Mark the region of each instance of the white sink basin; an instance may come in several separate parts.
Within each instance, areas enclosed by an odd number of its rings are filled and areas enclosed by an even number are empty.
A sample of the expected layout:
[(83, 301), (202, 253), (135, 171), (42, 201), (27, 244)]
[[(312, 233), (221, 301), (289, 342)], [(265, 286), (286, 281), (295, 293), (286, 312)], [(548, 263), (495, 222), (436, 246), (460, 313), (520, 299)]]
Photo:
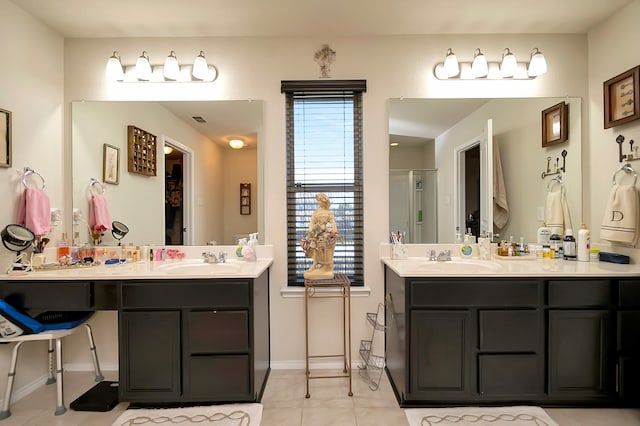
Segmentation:
[(477, 273), (498, 272), (502, 271), (502, 265), (494, 261), (486, 260), (465, 259), (459, 258), (455, 258), (450, 261), (443, 261), (445, 262), (423, 260), (417, 261), (408, 267), (411, 271), (426, 273), (432, 272), (437, 273), (445, 273), (449, 274), (462, 273), (466, 274), (471, 273)]
[(159, 267), (158, 269), (169, 274), (192, 274), (219, 275), (232, 274), (240, 272), (242, 268), (238, 262), (218, 263), (206, 263), (201, 260), (197, 262), (189, 261), (165, 264)]

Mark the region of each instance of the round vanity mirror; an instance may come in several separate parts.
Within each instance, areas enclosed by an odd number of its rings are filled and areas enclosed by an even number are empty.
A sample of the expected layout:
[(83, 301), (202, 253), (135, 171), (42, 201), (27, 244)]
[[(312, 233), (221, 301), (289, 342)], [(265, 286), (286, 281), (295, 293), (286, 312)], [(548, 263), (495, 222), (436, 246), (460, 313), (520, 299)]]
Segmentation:
[(112, 224), (112, 234), (115, 239), (118, 240), (120, 246), (120, 241), (124, 238), (129, 231), (129, 229), (126, 225), (121, 222), (117, 221), (113, 221)]
[(32, 231), (25, 227), (17, 224), (9, 224), (1, 232), (1, 236), (3, 244), (8, 250), (19, 253), (32, 245), (35, 240), (35, 235)]

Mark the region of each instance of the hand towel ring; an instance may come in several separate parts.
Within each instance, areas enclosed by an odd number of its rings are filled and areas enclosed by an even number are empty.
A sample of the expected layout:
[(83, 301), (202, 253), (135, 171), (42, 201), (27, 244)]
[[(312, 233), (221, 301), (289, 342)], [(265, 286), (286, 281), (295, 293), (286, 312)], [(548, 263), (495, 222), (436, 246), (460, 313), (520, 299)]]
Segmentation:
[(22, 179), (22, 183), (25, 188), (29, 188), (28, 184), (27, 183), (27, 178), (31, 175), (35, 175), (39, 177), (40, 178), (42, 187), (41, 188), (43, 191), (45, 188), (45, 180), (42, 175), (29, 167), (24, 167), (23, 172)]
[(92, 194), (96, 194), (96, 192), (94, 192), (95, 187), (97, 186), (99, 187), (99, 191), (98, 194), (100, 194), (104, 195), (105, 193), (105, 189), (101, 182), (94, 178), (91, 178), (90, 181), (90, 190)]
[(624, 172), (627, 174), (632, 174), (634, 178), (634, 182), (633, 184), (635, 187), (635, 185), (637, 181), (637, 174), (636, 172), (631, 165), (627, 163), (627, 164), (624, 165), (614, 173), (612, 181), (614, 186), (615, 184), (616, 186), (616, 175), (620, 172)]
[(561, 175), (557, 175), (548, 183), (547, 188), (547, 192), (551, 192), (551, 190), (556, 183), (560, 185), (561, 188), (560, 189), (561, 191), (564, 190), (564, 186)]

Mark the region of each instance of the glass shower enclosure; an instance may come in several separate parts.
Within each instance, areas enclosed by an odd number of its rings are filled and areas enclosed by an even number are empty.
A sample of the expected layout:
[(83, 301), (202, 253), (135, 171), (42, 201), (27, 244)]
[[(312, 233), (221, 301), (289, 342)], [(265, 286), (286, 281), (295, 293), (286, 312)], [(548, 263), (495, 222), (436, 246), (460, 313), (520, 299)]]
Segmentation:
[(437, 243), (437, 169), (422, 169), (404, 170), (392, 169), (389, 174), (390, 178), (389, 186), (390, 192), (389, 200), (390, 204), (389, 215), (390, 232), (404, 232), (406, 243)]

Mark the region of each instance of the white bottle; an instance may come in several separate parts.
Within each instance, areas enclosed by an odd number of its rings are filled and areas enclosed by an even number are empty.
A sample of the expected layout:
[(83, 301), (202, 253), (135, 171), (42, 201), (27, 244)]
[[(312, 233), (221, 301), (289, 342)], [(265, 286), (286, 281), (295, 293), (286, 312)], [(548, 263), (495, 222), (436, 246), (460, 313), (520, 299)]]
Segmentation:
[(578, 233), (578, 236), (576, 246), (576, 253), (578, 261), (590, 261), (590, 232), (584, 223)]
[(542, 245), (549, 244), (550, 242), (550, 236), (551, 234), (549, 229), (544, 222), (538, 229), (537, 234), (537, 243)]

